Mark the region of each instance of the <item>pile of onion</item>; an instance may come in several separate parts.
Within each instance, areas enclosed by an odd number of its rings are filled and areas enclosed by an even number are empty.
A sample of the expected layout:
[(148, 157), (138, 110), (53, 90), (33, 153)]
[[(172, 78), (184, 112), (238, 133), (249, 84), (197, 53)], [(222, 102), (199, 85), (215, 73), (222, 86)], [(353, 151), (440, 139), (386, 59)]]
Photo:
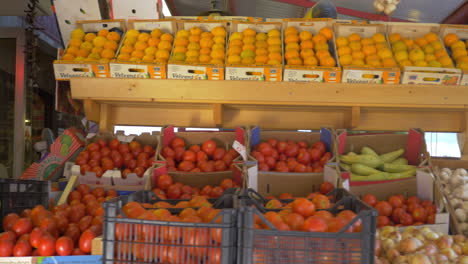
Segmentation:
[(436, 232), (427, 227), (423, 227), (419, 228), (414, 226), (408, 227), (401, 233), (397, 227), (387, 226), (379, 230), (376, 237), (375, 254), (375, 264), (464, 264), (468, 264), (468, 239), (462, 235), (451, 236)]

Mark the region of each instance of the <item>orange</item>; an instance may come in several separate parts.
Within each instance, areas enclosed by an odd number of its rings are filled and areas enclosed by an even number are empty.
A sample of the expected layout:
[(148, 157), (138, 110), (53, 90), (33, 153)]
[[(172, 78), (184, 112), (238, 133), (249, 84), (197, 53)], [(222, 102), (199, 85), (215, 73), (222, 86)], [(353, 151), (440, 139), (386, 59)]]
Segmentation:
[(256, 42), (256, 38), (252, 36), (246, 36), (246, 38), (245, 36), (243, 40), (242, 40), (244, 45), (247, 44), (252, 44), (252, 45)]
[(267, 40), (268, 45), (281, 45), (281, 39), (278, 37), (269, 37)]
[(456, 49), (452, 50), (452, 56), (455, 60), (459, 60), (457, 59), (464, 56), (467, 56), (468, 54), (467, 55), (467, 50), (462, 48), (454, 48)]
[(125, 36), (127, 37), (125, 38), (134, 38), (136, 39), (140, 33), (139, 31), (134, 29), (131, 29), (127, 31)]
[(361, 36), (357, 33), (352, 33), (352, 34), (348, 36), (349, 41), (359, 41), (361, 40)]
[(211, 53), (211, 49), (209, 48), (202, 48), (202, 50), (201, 48), (199, 52), (200, 54), (201, 55), (209, 55)]
[(327, 40), (323, 35), (319, 34), (318, 34), (314, 36), (313, 35), (312, 39), (315, 44), (322, 43), (326, 43), (327, 41)]
[(241, 46), (243, 45), (243, 41), (239, 39), (233, 39), (235, 40), (230, 40), (229, 45), (230, 46)]
[(337, 47), (347, 46), (349, 43), (348, 39), (344, 37), (338, 37), (336, 40)]
[(271, 29), (273, 30), (269, 30), (267, 34), (269, 38), (273, 37), (280, 38), (281, 34), (279, 30), (277, 29)]
[(270, 60), (266, 63), (269, 65), (281, 65), (281, 61), (274, 60)]
[(272, 45), (274, 46), (269, 46), (268, 49), (269, 52), (274, 53), (281, 53), (282, 51), (281, 46), (279, 45)]
[(213, 38), (214, 43), (219, 44), (220, 44), (224, 45), (226, 42), (226, 38), (224, 37), (218, 36)]
[(387, 67), (396, 67), (396, 62), (392, 59), (394, 58), (386, 58), (382, 60), (382, 66)]
[[(162, 40), (164, 41), (160, 41), (160, 43), (158, 45), (158, 49), (162, 49), (170, 51), (172, 47), (172, 44), (168, 41)], [(136, 44), (135, 47), (136, 49)]]
[(300, 56), (299, 52), (296, 50), (288, 50), (290, 51), (286, 51), (285, 54), (285, 58), (288, 60), (292, 58), (297, 58), (295, 57), (299, 58)]
[(247, 57), (242, 59), (242, 64), (253, 64), (255, 63), (255, 59), (251, 57)]
[(295, 57), (293, 58), (292, 58), (288, 60), (287, 59), (287, 64), (290, 65), (301, 65), (303, 64), (302, 59), (298, 58), (300, 57)]
[(371, 38), (363, 38), (361, 41), (361, 42), (363, 46), (368, 45), (373, 45), (374, 43), (373, 39)]
[(141, 50), (136, 50), (131, 53), (131, 57), (135, 58), (139, 58), (140, 59), (145, 55), (143, 51)]
[(387, 49), (382, 49), (377, 52), (377, 53), (380, 58), (381, 59), (392, 58), (392, 51), (390, 49), (386, 48)]
[(351, 50), (356, 51), (360, 51), (362, 47), (361, 43), (358, 41), (353, 41), (349, 43), (349, 48), (351, 48)]
[(378, 60), (380, 60), (379, 56), (376, 54), (372, 54), (365, 57), (366, 62), (367, 61)]
[(224, 59), (225, 55), (224, 51), (220, 50), (213, 50), (211, 53), (211, 57), (214, 59)]
[(425, 38), (427, 42), (432, 43), (430, 42), (438, 41), (439, 38), (438, 38), (437, 34), (433, 33), (434, 32), (430, 32), (426, 34), (425, 33), (424, 38)]
[(351, 64), (351, 66), (360, 67), (361, 67), (365, 66), (365, 62), (361, 59), (354, 59)]
[(296, 35), (291, 34), (291, 35), (286, 36), (285, 41), (286, 44), (294, 42), (296, 43), (299, 42), (299, 37), (300, 36)]
[(376, 43), (376, 45), (375, 45), (378, 50), (386, 48), (388, 48), (387, 44), (385, 43)]
[(390, 43), (394, 44), (393, 43), (401, 40), (402, 38), (400, 34), (398, 33), (393, 33), (389, 35), (389, 39)]
[(365, 54), (363, 52), (359, 51), (355, 51), (353, 52), (352, 53), (352, 58), (355, 60), (363, 60), (365, 58)]
[(430, 60), (432, 61), (427, 61), (428, 66), (431, 67), (435, 67), (439, 68), (442, 67), (441, 63), (436, 60)]
[(399, 65), (402, 67), (408, 66), (412, 66), (413, 65), (411, 61), (409, 60), (403, 60), (399, 62)]
[(427, 67), (428, 65), (428, 63), (427, 62), (423, 60), (418, 60), (420, 61), (416, 61), (414, 62), (414, 66), (419, 67)]
[(300, 55), (302, 59), (305, 59), (310, 57), (314, 57), (315, 55), (314, 51), (311, 49), (303, 49), (302, 51), (301, 49)]
[(200, 47), (203, 48), (209, 48), (213, 46), (214, 42), (211, 38), (203, 37), (202, 37), (200, 41)]
[(443, 57), (439, 57), (438, 60), (444, 68), (445, 67), (449, 67), (453, 66), (452, 60), (451, 60), (449, 56), (441, 56)]
[(313, 36), (310, 32), (306, 31), (302, 31), (301, 33), (300, 31), (299, 37), (301, 41), (311, 40)]
[(331, 56), (330, 52), (327, 50), (320, 50), (316, 52), (316, 54), (317, 58), (322, 59), (324, 57)]
[(112, 40), (108, 40), (104, 45), (104, 49), (109, 49), (115, 51), (117, 50), (118, 46), (117, 42), (116, 42)]
[(101, 36), (106, 37), (109, 33), (110, 32), (106, 29), (101, 29), (100, 31), (99, 29), (98, 36)]
[(82, 28), (78, 28), (74, 30), (71, 33), (71, 38), (73, 39), (77, 39), (82, 40), (84, 38), (85, 34), (85, 33)]
[(385, 43), (386, 41), (385, 35), (381, 33), (377, 33), (373, 35), (372, 38), (375, 43)]
[(365, 45), (367, 46), (363, 46), (362, 50), (365, 55), (367, 56), (373, 54), (375, 54), (377, 51), (376, 47), (373, 45)]
[(120, 52), (126, 53), (130, 53), (129, 54), (133, 52), (134, 48), (132, 46), (128, 45), (123, 45), (121, 48)]
[(229, 56), (228, 57), (227, 62), (231, 64), (234, 64), (241, 63), (242, 59), (240, 56), (236, 55), (231, 55)]
[(203, 38), (208, 38), (212, 39), (214, 37), (212, 33), (210, 32), (204, 32), (200, 35), (202, 39)]
[(461, 57), (457, 59), (457, 63), (468, 63), (468, 56), (464, 56), (466, 57)]
[(164, 33), (159, 29), (153, 29), (150, 34), (152, 36), (150, 37), (156, 38), (160, 38), (160, 36)]
[(188, 50), (200, 50), (201, 47), (200, 46), (198, 43), (192, 42), (193, 43), (189, 43), (188, 48), (187, 46)]
[(78, 57), (85, 57), (85, 58), (90, 54), (89, 50), (84, 49), (80, 49), (80, 51), (79, 49), (76, 55)]
[(270, 60), (282, 61), (282, 58), (281, 53), (277, 52), (270, 52), (268, 56)]
[(416, 44), (420, 47), (424, 47), (426, 45), (430, 43), (424, 38), (422, 37), (419, 38), (417, 38), (414, 40)]
[(311, 57), (304, 58), (304, 65), (309, 66), (316, 66), (318, 65), (318, 61), (315, 57), (311, 56)]
[(198, 50), (189, 50), (186, 52), (186, 56), (189, 57), (198, 57), (200, 54)]
[(209, 55), (205, 54), (199, 56), (199, 61), (202, 63), (209, 63), (212, 59)]
[[(186, 60), (186, 56), (185, 53), (174, 53), (172, 57), (173, 60), (176, 61), (184, 61)], [(157, 57), (158, 52), (156, 55)]]
[(198, 57), (186, 57), (186, 60), (185, 61), (189, 63), (197, 63), (199, 62)]
[(260, 49), (256, 49), (255, 53), (257, 57), (258, 56), (268, 55), (268, 50), (264, 48), (258, 48)]
[(437, 59), (435, 55), (433, 54), (426, 54), (425, 56), (425, 60), (428, 62), (432, 61), (436, 61)]
[(140, 60), (143, 62), (152, 62), (154, 61), (154, 57), (153, 55), (149, 55), (147, 54)]
[(444, 49), (444, 48), (441, 42), (437, 41), (435, 41), (431, 43), (430, 42), (431, 46), (435, 49), (433, 50), (443, 49)]
[(411, 49), (414, 44), (414, 41), (411, 39), (404, 39), (402, 40), (404, 44), (409, 48), (407, 49)]
[(345, 55), (347, 54), (351, 54), (352, 51), (350, 47), (339, 47), (337, 51), (339, 56)]
[(118, 55), (117, 60), (126, 61), (130, 60), (131, 56), (130, 58), (130, 54), (126, 53), (120, 53), (122, 54)]
[(320, 65), (326, 67), (332, 67), (336, 66), (336, 62), (335, 59), (330, 56), (326, 56), (328, 57), (322, 57), (324, 58), (320, 59)]
[(298, 31), (295, 27), (289, 26), (291, 27), (287, 27), (284, 32), (285, 32), (285, 36), (292, 34), (297, 34), (298, 32)]
[(370, 60), (366, 63), (368, 64), (372, 67), (380, 67), (382, 66), (380, 60), (377, 60), (373, 59), (375, 60)]
[(183, 37), (178, 37), (180, 38), (176, 38), (174, 42), (174, 45), (177, 46), (188, 46), (189, 42), (189, 40), (187, 38)]
[(443, 49), (437, 49), (439, 50), (435, 50), (434, 53), (435, 57), (438, 58), (445, 56), (447, 56), (448, 55), (446, 51)]
[(189, 42), (199, 42), (201, 38), (201, 36), (199, 35), (190, 35), (188, 38)]
[(77, 52), (78, 54), (79, 48), (72, 46), (70, 46), (66, 51), (65, 53), (68, 54), (73, 54), (71, 55), (76, 56)]
[(453, 33), (450, 33), (448, 34), (444, 37), (444, 41), (445, 45), (449, 47), (460, 39), (458, 37), (457, 35)]
[(321, 50), (329, 50), (329, 47), (327, 43), (316, 43), (314, 48), (315, 48), (316, 51)]
[(167, 59), (165, 60), (169, 59), (170, 53), (169, 55), (169, 51), (165, 50), (159, 50), (155, 53), (155, 57), (158, 58)]
[(257, 40), (255, 43), (256, 48), (268, 48), (268, 43), (264, 40)]
[(255, 62), (258, 64), (265, 64), (267, 63), (269, 59), (268, 56), (264, 55), (259, 55), (261, 56), (256, 56), (255, 58)]
[(300, 48), (298, 43), (290, 43), (286, 45), (285, 50), (289, 50), (294, 49), (299, 50)]
[(87, 33), (84, 38), (85, 41), (92, 42), (96, 36), (96, 34), (92, 33)]
[(142, 41), (138, 41), (134, 46), (135, 50), (145, 50), (148, 46), (148, 44), (147, 43)]
[(203, 31), (202, 30), (201, 28), (197, 27), (193, 27), (189, 30), (191, 35), (201, 35)]
[(234, 55), (238, 54), (237, 55), (241, 53), (242, 52), (242, 48), (238, 46), (232, 46), (234, 47), (230, 47), (228, 50), (228, 55)]
[(69, 46), (70, 47), (75, 47), (79, 48), (82, 43), (82, 41), (78, 39), (70, 39)]
[(153, 55), (157, 52), (157, 48), (155, 47), (149, 47), (144, 50), (146, 56), (147, 55)]
[(319, 30), (319, 34), (323, 35), (327, 40), (331, 40), (333, 37), (333, 32), (331, 28), (325, 27)]
[(162, 34), (160, 38), (162, 42), (163, 41), (167, 41), (171, 43), (172, 43), (172, 42), (174, 39), (172, 35), (167, 33), (163, 33), (165, 34)]
[(433, 46), (432, 46), (429, 44), (423, 47), (423, 50), (427, 56), (427, 54), (433, 54), (434, 52), (434, 50)]
[(153, 37), (148, 40), (148, 45), (151, 46), (157, 47), (160, 41), (160, 39), (158, 38)]
[(244, 35), (240, 32), (233, 32), (230, 37), (229, 39), (230, 41), (233, 40), (237, 40), (235, 39), (242, 40), (243, 36)]
[[(107, 39), (110, 40), (118, 42), (120, 39), (120, 34), (119, 34), (116, 32), (109, 32), (109, 34), (107, 34)], [(144, 33), (140, 34), (140, 37), (142, 34), (146, 34), (148, 33)]]
[(213, 35), (213, 36), (217, 37), (221, 37), (225, 38), (227, 33), (226, 34), (226, 30), (225, 28), (221, 26), (218, 26), (216, 27), (211, 30), (211, 32)]
[(241, 58), (252, 57), (252, 58), (255, 57), (255, 52), (254, 52), (251, 50), (243, 50), (241, 54), (240, 53)]
[(251, 37), (255, 37), (256, 35), (256, 31), (250, 28), (247, 28), (242, 32), (244, 37), (251, 36)]
[(353, 59), (352, 60), (352, 56), (350, 54), (346, 54), (342, 56), (340, 56), (340, 61), (341, 65), (346, 66), (351, 64)]
[(112, 50), (108, 49), (104, 49), (101, 53), (101, 57), (106, 59), (110, 59), (114, 58), (115, 54), (116, 53)]
[(252, 44), (247, 44), (243, 46), (242, 45), (242, 50), (250, 50), (255, 51), (256, 47)]
[(268, 37), (269, 36), (265, 33), (261, 32), (255, 35), (257, 36), (255, 37), (257, 41), (263, 41), (267, 42), (266, 41)]
[(72, 54), (68, 53), (64, 55), (63, 55), (61, 59), (64, 60), (74, 60), (75, 58), (76, 57)]
[(94, 41), (92, 42), (94, 46), (99, 47), (103, 47), (105, 44), (107, 40), (105, 37), (101, 36), (98, 36), (92, 40)]
[(305, 40), (301, 41), (300, 45), (301, 49), (313, 49), (314, 47), (314, 43), (310, 40)]
[[(92, 50), (93, 48), (93, 44), (89, 42), (84, 42), (78, 47), (81, 49)], [(103, 47), (104, 43), (102, 46), (97, 46), (99, 47)]]
[(466, 44), (462, 41), (458, 40), (460, 41), (457, 41), (450, 46), (451, 49), (453, 50), (457, 48), (466, 48)]
[(133, 45), (137, 42), (137, 38), (135, 37), (129, 37), (127, 36), (124, 41), (124, 44)]

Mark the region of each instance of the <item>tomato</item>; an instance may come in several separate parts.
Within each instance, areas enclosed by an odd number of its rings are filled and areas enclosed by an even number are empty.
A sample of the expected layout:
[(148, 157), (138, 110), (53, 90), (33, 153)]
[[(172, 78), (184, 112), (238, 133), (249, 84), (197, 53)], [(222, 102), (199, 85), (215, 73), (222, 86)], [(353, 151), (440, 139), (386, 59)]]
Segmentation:
[(131, 152), (134, 158), (137, 159), (137, 158), (139, 155), (139, 154), (143, 153), (143, 151), (141, 147), (137, 147), (139, 148), (134, 148), (136, 149), (131, 150)]
[(380, 201), (375, 205), (375, 209), (378, 211), (379, 215), (383, 216), (387, 216), (387, 217), (391, 215), (392, 211), (393, 210), (391, 204), (385, 201)]
[(338, 232), (344, 228), (347, 224), (347, 222), (346, 220), (342, 218), (337, 217), (335, 218), (329, 220), (331, 221), (328, 221), (328, 227), (327, 232)]
[(332, 153), (328, 152), (324, 154), (320, 160), (320, 165), (323, 166), (328, 163), (328, 162), (332, 157)]
[(72, 239), (66, 236), (61, 236), (56, 242), (56, 251), (59, 256), (68, 256), (72, 254), (74, 243)]
[(227, 167), (223, 160), (218, 160), (214, 163), (214, 167), (215, 171), (226, 171), (227, 169)]
[(207, 161), (208, 159), (208, 157), (206, 153), (202, 151), (200, 151), (196, 153), (196, 161), (198, 162)]
[(96, 166), (94, 167), (93, 167), (91, 171), (95, 173), (98, 178), (102, 177), (102, 176), (104, 172), (103, 168), (99, 167), (101, 166)]
[(78, 248), (74, 248), (76, 249), (73, 249), (71, 255), (72, 255), (76, 256), (74, 255), (80, 256), (85, 255), (87, 255)]
[(57, 229), (57, 225), (54, 219), (55, 218), (45, 218), (41, 220), (40, 225), (39, 227), (44, 231), (50, 233), (50, 234), (55, 233), (55, 232)]
[(298, 163), (294, 169), (294, 172), (301, 173), (305, 173), (306, 171), (306, 166), (303, 164)]
[(278, 161), (275, 167), (275, 171), (280, 172), (289, 172), (289, 168), (288, 167), (284, 161), (280, 161), (279, 163)]
[(87, 163), (91, 166), (89, 167), (94, 167), (102, 165), (100, 164), (100, 160), (93, 160), (95, 159), (91, 160)]
[(334, 188), (333, 184), (332, 184), (329, 182), (323, 182), (320, 187), (320, 193), (325, 195), (331, 192)]
[(258, 145), (258, 151), (264, 155), (265, 156), (271, 156), (273, 153), (273, 148), (269, 143), (263, 142)]
[(110, 157), (111, 153), (111, 149), (107, 147), (102, 147), (104, 148), (101, 148), (100, 152), (103, 158), (104, 157)]
[(107, 146), (107, 144), (106, 140), (105, 140), (101, 138), (97, 140), (96, 143), (102, 148)]
[(291, 157), (296, 157), (298, 155), (299, 147), (295, 144), (288, 144), (288, 146), (286, 148), (285, 152), (284, 152), (286, 156)]
[(309, 216), (304, 222), (301, 229), (304, 231), (309, 232), (326, 232), (328, 228), (328, 226), (325, 220), (319, 217), (313, 216)]
[(362, 199), (362, 201), (373, 207), (375, 207), (377, 203), (378, 202), (376, 197), (374, 195), (370, 194), (366, 194)]
[(127, 164), (127, 168), (131, 169), (129, 170), (133, 170), (135, 169), (137, 165), (137, 161), (134, 159), (130, 159), (132, 160), (129, 160)]
[(109, 143), (109, 148), (113, 150), (118, 150), (119, 148), (120, 143), (118, 139), (112, 139)]
[(259, 163), (258, 166), (258, 170), (261, 171), (269, 171), (270, 169), (270, 167), (265, 163)]
[(176, 185), (171, 185), (167, 190), (167, 195), (168, 199), (177, 199), (181, 196), (182, 192), (182, 188)]
[(130, 151), (128, 144), (124, 143), (120, 144), (119, 143), (118, 150), (121, 154), (125, 153), (129, 153)]
[(69, 221), (73, 223), (78, 223), (81, 218), (85, 216), (85, 208), (84, 208), (79, 205), (74, 205), (70, 207)]
[(168, 148), (167, 146), (163, 148), (161, 153), (164, 158), (173, 158), (175, 157), (175, 153), (173, 149), (169, 147)]
[(20, 257), (31, 256), (32, 250), (32, 248), (28, 241), (18, 241), (14, 247), (13, 250), (13, 256), (16, 257)]
[(266, 156), (265, 159), (264, 163), (267, 165), (268, 165), (269, 168), (272, 169), (274, 168), (276, 164), (276, 160), (271, 156)]
[(185, 150), (185, 148), (183, 147), (176, 147), (174, 150), (175, 153), (174, 160), (179, 162), (182, 161), (183, 161), (183, 157)]
[(283, 217), (284, 222), (292, 229), (290, 230), (296, 230), (298, 231), (302, 229), (304, 222), (304, 218), (302, 215), (295, 213), (289, 213)]
[(128, 174), (132, 173), (133, 172), (129, 169), (127, 168), (123, 170), (121, 176), (121, 178), (126, 179)]
[(414, 221), (419, 222), (426, 222), (427, 218), (427, 214), (426, 210), (422, 207), (418, 207), (420, 208), (416, 208), (412, 213), (412, 216), (414, 220)]
[(39, 241), (41, 237), (45, 234), (43, 230), (38, 227), (35, 227), (30, 234), (30, 239), (29, 241), (32, 247), (37, 248), (39, 245)]
[(217, 198), (221, 196), (224, 192), (224, 189), (218, 186), (216, 187), (214, 187), (211, 191), (209, 195), (209, 196), (213, 198)]
[(89, 152), (85, 150), (86, 151), (83, 151), (79, 153), (79, 157), (81, 157), (85, 159), (85, 160), (89, 160), (89, 156), (90, 156)]
[(96, 152), (91, 152), (90, 157), (91, 160), (101, 160), (102, 158), (102, 154), (98, 151), (94, 151)]
[(309, 149), (309, 151), (310, 157), (312, 162), (316, 161), (320, 161), (320, 160), (322, 156), (322, 152), (321, 154), (320, 150), (316, 149)]
[[(346, 220), (347, 223), (352, 221), (356, 216), (356, 215), (353, 211), (349, 210), (344, 210), (339, 213), (338, 213), (337, 217)], [(360, 232), (362, 228), (362, 221), (360, 220), (358, 220), (355, 224), (346, 231), (349, 232)]]
[(379, 228), (390, 225), (390, 219), (386, 216), (378, 216), (377, 219), (377, 227)]
[(411, 214), (418, 208), (422, 208), (422, 206), (418, 203), (416, 203), (412, 202), (414, 203), (409, 203), (408, 202), (406, 211)]
[(297, 157), (297, 161), (302, 164), (307, 165), (311, 162), (311, 158), (309, 152), (305, 149), (300, 149)]
[[(88, 229), (98, 236), (102, 235), (103, 230), (103, 226), (102, 223), (98, 225), (93, 225)], [(156, 219), (151, 219), (154, 220), (158, 220)]]
[(28, 244), (30, 239), (30, 234), (26, 234), (22, 235), (22, 236), (18, 238), (18, 241), (28, 241)]
[(185, 171), (187, 172), (195, 168), (195, 166), (193, 162), (187, 161), (183, 161), (179, 163), (178, 168), (181, 171)]
[(277, 139), (269, 138), (267, 141), (268, 145), (269, 143), (273, 148), (277, 148), (276, 147), (278, 143), (278, 140)]
[(0, 241), (5, 240), (10, 240), (15, 241), (17, 237), (16, 233), (12, 231), (7, 231), (0, 234)]
[(319, 141), (315, 143), (311, 146), (311, 148), (316, 149), (318, 149), (319, 150), (321, 154), (319, 155), (323, 155), (326, 151), (326, 147), (325, 143), (321, 142), (323, 141)]
[(167, 190), (169, 186), (173, 184), (172, 176), (171, 178), (170, 176), (165, 174), (166, 175), (161, 175), (158, 177), (157, 184), (158, 188), (160, 188), (162, 190)]
[(435, 224), (435, 214), (431, 214), (427, 216), (426, 223), (429, 224)]
[(170, 145), (172, 148), (181, 147), (185, 148), (185, 142), (182, 138), (178, 137), (175, 137), (171, 140)]
[(153, 147), (149, 145), (145, 145), (143, 148), (143, 152), (148, 154), (148, 156), (150, 156), (154, 155), (155, 151)]
[(56, 223), (57, 228), (60, 233), (64, 233), (65, 232), (67, 228), (69, 223), (68, 219), (65, 214), (61, 214), (63, 215), (58, 215), (54, 216), (54, 219)]
[(408, 226), (413, 224), (413, 219), (411, 215), (407, 213), (402, 213), (400, 216), (400, 223), (405, 226)]
[(293, 212), (297, 213), (305, 217), (307, 217), (312, 216), (315, 212), (315, 204), (310, 201), (304, 198), (297, 198), (292, 204), (292, 206)]
[(183, 158), (181, 158), (185, 161), (188, 161), (193, 162), (197, 161), (197, 155), (194, 151), (188, 150), (183, 153)]
[(140, 143), (136, 141), (133, 141), (129, 143), (129, 149), (132, 151), (136, 149), (141, 148), (141, 144)]
[(83, 175), (87, 172), (90, 171), (91, 171), (92, 167), (90, 165), (86, 164), (82, 165), (80, 167), (80, 174)]
[(91, 143), (87, 146), (86, 150), (92, 153), (93, 152), (99, 151), (100, 150), (100, 146), (96, 143)]
[(232, 179), (225, 179), (220, 183), (220, 187), (224, 188), (222, 189), (227, 189), (235, 187), (234, 186), (234, 181), (233, 183)]
[(91, 223), (93, 219), (93, 217), (88, 215), (80, 219), (79, 223), (78, 221), (78, 225), (79, 227), (81, 232), (83, 232), (90, 227)]
[(32, 231), (33, 225), (30, 219), (28, 218), (19, 218), (15, 223), (12, 228), (12, 232), (13, 231), (19, 236), (29, 233)]
[(402, 208), (395, 208), (392, 213), (391, 218), (393, 222), (397, 224), (400, 223), (400, 217), (402, 213), (406, 213), (404, 209)]
[(226, 153), (225, 149), (221, 148), (216, 148), (214, 152), (213, 153), (213, 158), (215, 161), (218, 160), (222, 160), (223, 158), (226, 154)]
[(143, 167), (136, 167), (133, 172), (136, 173), (137, 176), (141, 178), (141, 176), (142, 178), (145, 172), (145, 168)]
[(81, 251), (85, 253), (91, 253), (92, 241), (96, 236), (91, 230), (85, 230), (81, 235), (79, 241), (79, 247)]
[(142, 160), (147, 160), (151, 157), (150, 156), (149, 154), (145, 152), (140, 152), (142, 153), (139, 153), (137, 157), (137, 161)]
[(214, 151), (216, 150), (217, 146), (216, 142), (215, 142), (212, 140), (206, 140), (202, 145), (202, 149), (206, 154), (210, 156), (213, 155)]
[(112, 159), (108, 157), (104, 157), (101, 161), (103, 171), (112, 170), (114, 169), (114, 163)]
[(203, 162), (199, 162), (199, 167), (202, 172), (213, 172), (215, 168), (214, 167), (214, 163), (209, 162), (205, 161)]
[(402, 207), (403, 203), (403, 202), (400, 198), (400, 197), (393, 195), (395, 196), (391, 196), (388, 200), (388, 201), (392, 207), (393, 208), (397, 208)]
[(0, 240), (0, 257), (8, 257), (12, 256), (14, 247), (14, 242), (9, 240)]
[(406, 202), (407, 204), (414, 203), (419, 203), (421, 202), (419, 198), (416, 196), (412, 196), (408, 198)]
[(47, 235), (43, 235), (39, 240), (38, 248), (38, 252), (40, 256), (54, 256), (55, 252), (55, 240), (52, 236), (45, 234)]
[(76, 166), (77, 165), (81, 165), (80, 166), (84, 165), (88, 163), (88, 159), (84, 159), (84, 158), (79, 156), (75, 161)]
[(285, 152), (288, 144), (287, 143), (283, 141), (279, 141), (277, 144), (276, 149), (277, 147), (277, 150), (280, 154)]
[(11, 213), (7, 215), (6, 215), (3, 220), (3, 227), (4, 231), (11, 231), (13, 227), (17, 220), (21, 219), (20, 218), (17, 213)]
[(322, 194), (317, 194), (313, 199), (312, 201), (317, 209), (326, 209), (330, 208), (330, 201), (328, 197)]

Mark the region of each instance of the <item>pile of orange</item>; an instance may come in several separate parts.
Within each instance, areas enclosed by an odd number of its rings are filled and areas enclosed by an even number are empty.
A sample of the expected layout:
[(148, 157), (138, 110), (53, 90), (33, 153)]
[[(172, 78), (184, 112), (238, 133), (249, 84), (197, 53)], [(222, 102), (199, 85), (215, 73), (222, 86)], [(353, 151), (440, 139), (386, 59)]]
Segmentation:
[(61, 59), (69, 61), (99, 61), (103, 63), (106, 63), (113, 59), (117, 50), (120, 39), (121, 38), (119, 33), (105, 29), (100, 30), (97, 34), (93, 33), (85, 33), (81, 28), (72, 31), (70, 41), (66, 50)]
[(149, 33), (131, 29), (126, 33), (123, 45), (122, 46), (117, 57), (118, 61), (144, 62), (147, 63), (165, 63), (168, 61), (172, 47), (173, 37), (171, 34), (162, 32), (160, 29), (154, 29)]
[(467, 53), (468, 40), (464, 41), (460, 40), (458, 36), (457, 35), (453, 33), (448, 33), (444, 38), (444, 43), (446, 47), (450, 48), (452, 58), (454, 59), (456, 63), (456, 67), (463, 70), (464, 71), (468, 71), (468, 51)]
[(341, 36), (336, 39), (337, 52), (339, 57), (340, 64), (343, 66), (364, 67), (395, 67), (396, 65), (392, 52), (388, 46), (385, 35), (381, 33), (375, 33), (372, 37), (364, 38), (357, 33), (353, 33), (346, 37)]
[(235, 32), (230, 35), (229, 43), (227, 63), (232, 64), (243, 64), (248, 65), (252, 64), (267, 65), (281, 65), (283, 60), (282, 51), (282, 43), (280, 30), (276, 29), (269, 30), (268, 32), (260, 32), (258, 33), (254, 30), (250, 28), (246, 28), (243, 32)]
[(200, 63), (223, 64), (225, 57), (225, 48), (226, 36), (227, 34), (225, 28), (221, 26), (217, 26), (210, 31), (204, 31), (199, 27), (193, 27), (189, 30), (181, 30), (177, 32), (174, 42), (174, 51), (171, 60), (175, 62)]
[(392, 50), (395, 58), (400, 66), (401, 67), (407, 66), (428, 67), (443, 67), (450, 68), (454, 66), (452, 61), (436, 33), (430, 32), (423, 36), (414, 39), (402, 37), (399, 33), (393, 33), (389, 35), (389, 40), (392, 46)]
[(319, 66), (332, 67), (336, 66), (336, 62), (329, 51), (330, 48), (327, 42), (333, 38), (333, 33), (332, 29), (325, 27), (323, 28), (315, 35), (305, 30), (300, 32), (294, 27), (287, 27), (284, 32), (285, 55), (286, 65), (311, 66)]

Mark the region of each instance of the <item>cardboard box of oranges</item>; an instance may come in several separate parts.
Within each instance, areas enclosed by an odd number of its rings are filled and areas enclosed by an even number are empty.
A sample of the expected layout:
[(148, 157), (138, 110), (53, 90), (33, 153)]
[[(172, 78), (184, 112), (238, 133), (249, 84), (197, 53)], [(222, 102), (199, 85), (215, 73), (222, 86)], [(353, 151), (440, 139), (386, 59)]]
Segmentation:
[(454, 62), (456, 68), (461, 69), (462, 73), (462, 78), (459, 85), (468, 85), (468, 25), (441, 25), (440, 36), (444, 42), (446, 48)]
[(229, 38), (227, 55), (226, 60), (226, 80), (272, 81), (277, 82), (282, 81), (283, 51), (282, 22), (245, 22), (233, 21), (231, 24), (231, 34)]
[(111, 77), (120, 78), (138, 78), (167, 79), (167, 63), (172, 49), (172, 45), (176, 28), (176, 20), (129, 20), (128, 25), (129, 29), (125, 34), (122, 42), (117, 53), (117, 57), (110, 64)]
[(109, 62), (114, 58), (125, 28), (125, 20), (91, 20), (89, 21), (76, 21), (77, 28), (71, 32), (71, 37), (66, 49), (60, 55), (58, 59), (54, 61), (54, 71), (56, 80), (67, 80), (73, 77), (96, 77), (101, 78), (110, 77)]
[(335, 23), (334, 26), (336, 53), (339, 59), (339, 63), (343, 68), (342, 83), (369, 83), (392, 84), (398, 84), (400, 77), (400, 71), (394, 58), (385, 35), (385, 26), (380, 24), (347, 24)]
[(337, 61), (333, 38), (333, 19), (283, 19), (283, 30), (285, 62), (283, 81), (319, 82), (336, 83), (341, 82), (341, 69)]
[(174, 40), (173, 50), (168, 65), (168, 79), (191, 79), (214, 80), (224, 80), (225, 45), (227, 36), (227, 22), (221, 21), (206, 20), (202, 21), (178, 21), (177, 25), (178, 31)]
[(402, 71), (401, 84), (422, 84), (445, 85), (458, 85), (461, 79), (461, 70), (454, 67), (454, 64), (443, 44), (439, 36), (440, 24), (405, 23), (393, 22), (387, 23), (387, 34), (395, 57)]

